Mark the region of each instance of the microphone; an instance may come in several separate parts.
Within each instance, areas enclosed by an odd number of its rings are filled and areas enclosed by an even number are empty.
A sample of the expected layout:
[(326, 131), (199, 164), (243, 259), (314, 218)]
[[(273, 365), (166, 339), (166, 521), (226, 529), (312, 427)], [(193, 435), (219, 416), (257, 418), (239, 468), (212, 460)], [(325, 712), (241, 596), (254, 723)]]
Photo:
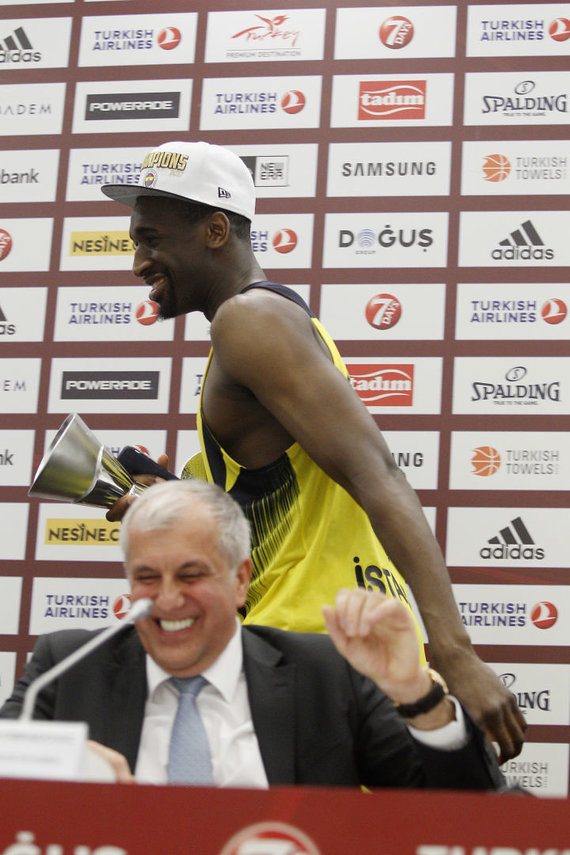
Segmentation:
[(178, 480), (177, 476), (158, 464), (147, 455), (139, 449), (133, 446), (125, 446), (117, 456), (118, 460), (131, 476), (143, 474), (148, 474), (157, 476), (165, 480)]
[(28, 688), (25, 696), (19, 721), (31, 721), (36, 699), (40, 691), (103, 643), (129, 625), (148, 616), (152, 612), (154, 604), (151, 598), (141, 598), (134, 602), (125, 618), (119, 623), (112, 625), (77, 649), (54, 666), (37, 677)]

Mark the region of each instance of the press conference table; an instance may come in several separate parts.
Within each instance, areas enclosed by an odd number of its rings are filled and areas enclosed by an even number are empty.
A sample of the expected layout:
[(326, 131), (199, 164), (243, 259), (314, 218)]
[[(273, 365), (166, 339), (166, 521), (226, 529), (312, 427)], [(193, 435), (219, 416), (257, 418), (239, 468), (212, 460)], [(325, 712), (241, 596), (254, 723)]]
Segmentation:
[[(526, 849), (567, 851), (570, 846), (570, 801), (491, 793), (451, 793), (389, 790), (371, 793), (340, 789), (277, 787), (267, 791), (104, 784), (86, 784), (0, 779), (0, 854), (5, 855), (205, 855), (520, 855), (526, 855)], [(490, 851), (508, 847), (509, 853)], [(473, 847), (484, 847), (474, 854)]]

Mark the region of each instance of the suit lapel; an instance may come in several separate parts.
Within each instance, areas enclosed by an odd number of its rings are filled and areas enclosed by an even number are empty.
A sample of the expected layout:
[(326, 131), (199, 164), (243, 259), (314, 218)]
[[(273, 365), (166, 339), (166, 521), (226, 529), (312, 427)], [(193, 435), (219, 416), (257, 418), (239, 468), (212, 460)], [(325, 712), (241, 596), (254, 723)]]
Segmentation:
[(269, 784), (295, 784), (295, 705), (294, 700), (295, 678), (295, 666), (283, 664), (281, 652), (244, 626), (242, 633), (244, 654), (244, 667), (253, 722)]
[(146, 678), (145, 655), (135, 629), (125, 632), (110, 655), (108, 664), (110, 677), (109, 685), (108, 716), (103, 726), (107, 737), (106, 743), (126, 756), (132, 771), (135, 767), (142, 729), (146, 699)]

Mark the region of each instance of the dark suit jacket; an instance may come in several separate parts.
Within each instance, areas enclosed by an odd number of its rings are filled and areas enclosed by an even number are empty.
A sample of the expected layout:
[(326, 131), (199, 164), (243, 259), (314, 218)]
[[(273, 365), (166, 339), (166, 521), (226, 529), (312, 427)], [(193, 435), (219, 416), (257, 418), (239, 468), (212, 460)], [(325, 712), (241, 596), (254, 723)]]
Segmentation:
[[(272, 628), (247, 626), (243, 628), (244, 666), (253, 721), (268, 779), (271, 784), (452, 788), (457, 789), (495, 789), (503, 784), (501, 773), (479, 729), (469, 720), (470, 741), (464, 749), (449, 752), (431, 749), (416, 743), (390, 701), (372, 682), (352, 669), (337, 652), (328, 636), (280, 631)], [(145, 654), (135, 630), (130, 628), (110, 640), (40, 693), (36, 707), (35, 718), (88, 722), (91, 738), (123, 753), (134, 770), (141, 732), (146, 694)], [(94, 633), (80, 630), (67, 630), (40, 637), (25, 673), (0, 712), (0, 717), (17, 718), (26, 688), (36, 676), (51, 667), (89, 639)]]

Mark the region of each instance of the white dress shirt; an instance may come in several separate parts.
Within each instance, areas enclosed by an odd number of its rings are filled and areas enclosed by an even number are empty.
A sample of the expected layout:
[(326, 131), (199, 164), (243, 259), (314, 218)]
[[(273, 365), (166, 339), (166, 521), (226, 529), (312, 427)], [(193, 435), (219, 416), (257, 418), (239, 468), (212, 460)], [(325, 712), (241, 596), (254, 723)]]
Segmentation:
[[(237, 620), (236, 631), (225, 649), (212, 666), (202, 673), (209, 682), (198, 695), (197, 706), (203, 721), (210, 747), (214, 782), (215, 786), (228, 787), (268, 788), (268, 782), (252, 720), (243, 665), (243, 657), (240, 624)], [(178, 692), (169, 680), (170, 676), (147, 655), (146, 662), (148, 690), (135, 776), (140, 783), (153, 784), (167, 784), (167, 767), (170, 736), (178, 704)], [(410, 732), (419, 742), (444, 750), (459, 749), (468, 739), (461, 705), (452, 697), (456, 710), (456, 720), (435, 731), (424, 731), (409, 727)]]

